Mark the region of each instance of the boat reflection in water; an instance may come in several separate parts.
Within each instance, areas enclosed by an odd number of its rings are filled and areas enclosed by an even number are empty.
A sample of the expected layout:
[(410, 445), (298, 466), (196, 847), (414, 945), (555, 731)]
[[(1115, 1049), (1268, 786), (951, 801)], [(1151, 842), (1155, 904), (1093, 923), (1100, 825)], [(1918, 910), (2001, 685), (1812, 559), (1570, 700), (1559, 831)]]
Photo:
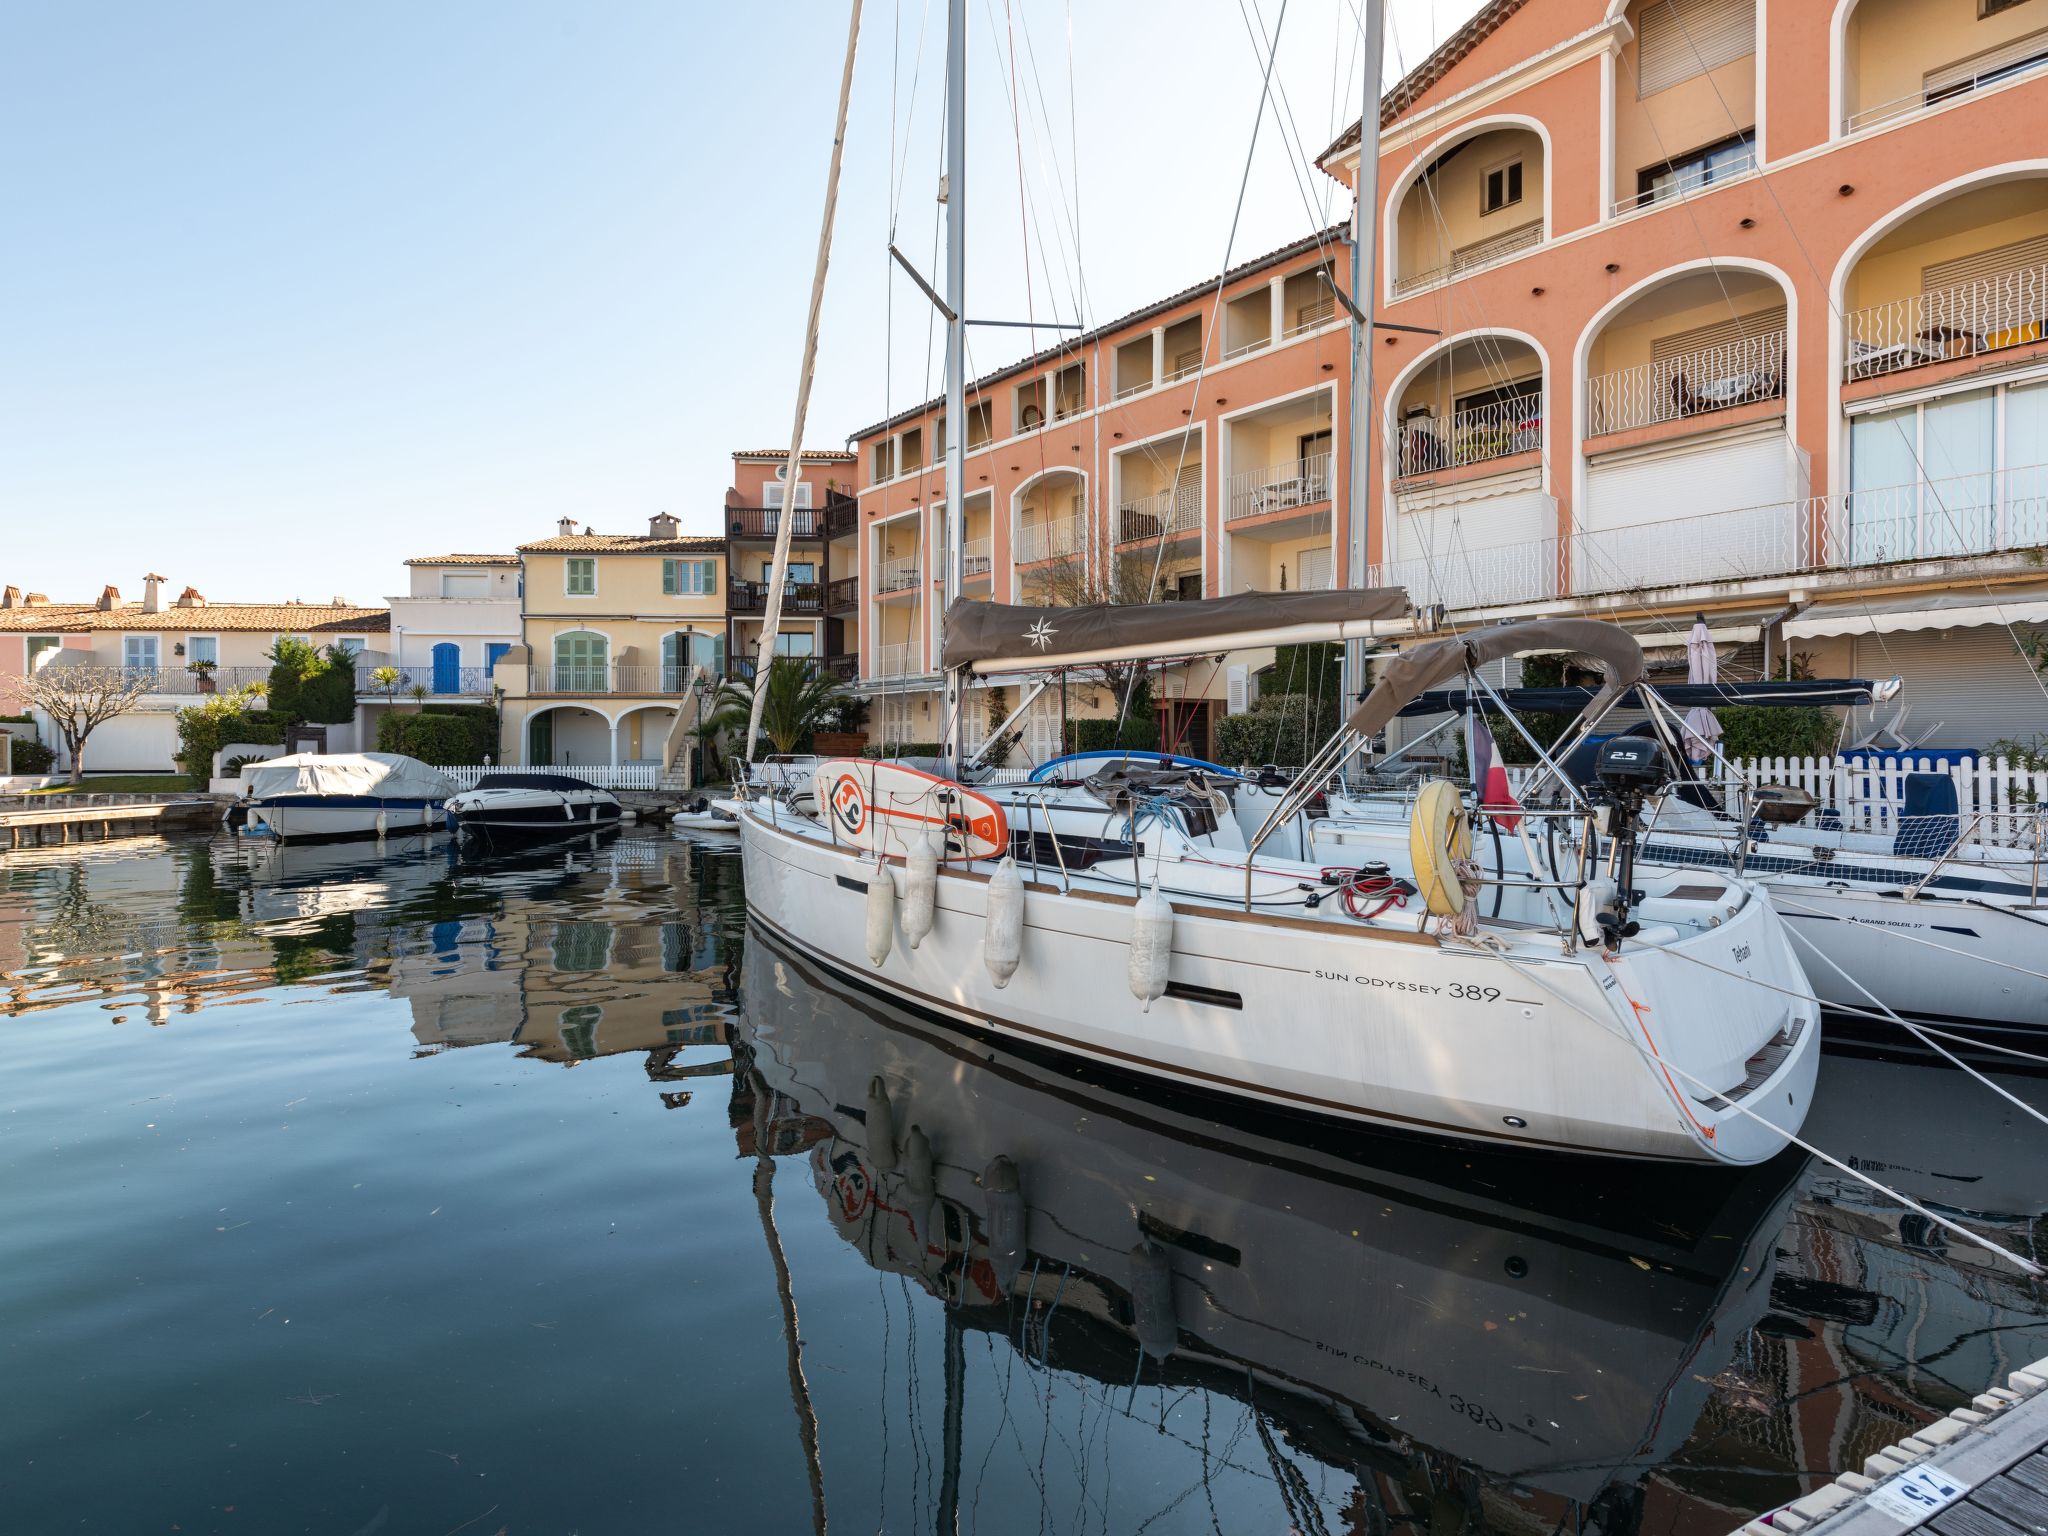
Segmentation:
[[(755, 929), (748, 938), (733, 1115), (742, 1156), (804, 1157), (834, 1229), (877, 1270), (902, 1274), (946, 1304), (948, 1447), (958, 1445), (958, 1330), (1002, 1335), (1025, 1363), (1107, 1383), (1118, 1411), (1148, 1419), (1189, 1387), (1235, 1399), (1248, 1408), (1290, 1519), (1308, 1507), (1292, 1455), (1354, 1472), (1356, 1530), (1409, 1521), (1454, 1531), (1475, 1520), (1503, 1527), (1632, 1530), (1695, 1522), (1716, 1532), (1799, 1494), (1981, 1390), (1998, 1361), (2025, 1362), (2048, 1346), (2034, 1287), (1995, 1261), (1942, 1265), (1838, 1175), (1821, 1185), (1796, 1153), (1751, 1170), (1617, 1167), (1563, 1181), (1551, 1163), (1240, 1115), (1220, 1124), (1209, 1105), (946, 1028), (829, 980)], [(1943, 1116), (1942, 1147), (1966, 1163), (1969, 1120)], [(1891, 1127), (1846, 1110), (1827, 1126), (1840, 1139)], [(1968, 1340), (1968, 1362), (1914, 1363), (1949, 1338)], [(2032, 1225), (2024, 1205), (1988, 1218), (2003, 1237)], [(1927, 1074), (1884, 1064), (1867, 1088)], [(1873, 1268), (1892, 1270), (1883, 1296), (1869, 1284)]]

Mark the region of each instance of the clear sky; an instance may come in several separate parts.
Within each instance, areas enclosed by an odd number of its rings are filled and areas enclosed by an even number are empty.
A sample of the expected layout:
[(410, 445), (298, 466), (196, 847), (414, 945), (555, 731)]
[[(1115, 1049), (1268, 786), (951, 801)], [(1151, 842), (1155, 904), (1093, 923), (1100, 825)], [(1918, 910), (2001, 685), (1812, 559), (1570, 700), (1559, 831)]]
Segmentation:
[[(151, 568), (218, 599), (376, 599), (400, 589), (407, 555), (508, 549), (568, 516), (621, 533), (668, 509), (691, 531), (713, 529), (734, 450), (787, 444), (847, 14), (844, 4), (698, 4), (683, 0), (360, 0), (325, 6), (258, 0), (10, 0), (0, 8), (0, 293), (0, 580), (61, 597), (91, 596), (109, 580), (133, 597)], [(1351, 0), (1285, 0), (1196, 0), (970, 0), (970, 313), (1103, 320), (1214, 273), (1224, 257), (1265, 59), (1251, 29), (1283, 26), (1275, 78), (1284, 99), (1261, 128), (1233, 260), (1276, 248), (1349, 211), (1340, 189), (1305, 163), (1358, 113), (1357, 23)], [(927, 265), (934, 249), (944, 0), (868, 4), (808, 443), (821, 448), (938, 387), (923, 301), (886, 267), (888, 235)], [(1390, 79), (1472, 12), (1476, 0), (1391, 0)], [(1030, 349), (1026, 332), (977, 331), (971, 364), (985, 370)]]

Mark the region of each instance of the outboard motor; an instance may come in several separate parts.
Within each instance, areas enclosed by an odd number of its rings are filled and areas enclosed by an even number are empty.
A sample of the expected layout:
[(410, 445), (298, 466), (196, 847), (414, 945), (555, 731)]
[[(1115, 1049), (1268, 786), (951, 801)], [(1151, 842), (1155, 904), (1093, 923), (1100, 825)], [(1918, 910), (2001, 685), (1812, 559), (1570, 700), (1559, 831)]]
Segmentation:
[(1588, 886), (1582, 898), (1581, 933), (1590, 942), (1601, 942), (1611, 951), (1618, 950), (1621, 940), (1640, 930), (1627, 914), (1643, 895), (1632, 887), (1641, 809), (1671, 778), (1668, 758), (1661, 744), (1652, 738), (1626, 735), (1610, 738), (1598, 747), (1593, 772), (1607, 813), (1605, 830), (1615, 843), (1615, 879), (1610, 889), (1606, 881)]

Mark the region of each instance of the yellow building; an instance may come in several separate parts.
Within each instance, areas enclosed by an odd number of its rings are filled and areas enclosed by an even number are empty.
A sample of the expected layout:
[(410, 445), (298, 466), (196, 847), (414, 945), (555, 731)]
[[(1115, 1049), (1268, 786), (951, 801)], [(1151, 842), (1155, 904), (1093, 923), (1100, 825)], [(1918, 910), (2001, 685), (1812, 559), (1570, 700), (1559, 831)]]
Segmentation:
[(523, 591), (519, 646), (502, 658), (504, 763), (641, 770), (615, 775), (619, 787), (650, 787), (681, 760), (706, 690), (724, 669), (726, 622), (725, 545), (720, 536), (682, 536), (676, 519), (664, 513), (651, 518), (646, 535), (602, 535), (564, 518), (555, 537), (519, 546)]

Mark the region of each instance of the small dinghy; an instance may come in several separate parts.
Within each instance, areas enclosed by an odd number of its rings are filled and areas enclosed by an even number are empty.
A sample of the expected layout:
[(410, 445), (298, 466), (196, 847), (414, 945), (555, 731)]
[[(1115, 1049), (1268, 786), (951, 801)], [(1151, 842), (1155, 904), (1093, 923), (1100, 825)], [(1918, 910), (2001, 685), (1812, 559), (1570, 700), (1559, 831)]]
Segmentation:
[(565, 774), (510, 772), (484, 775), (475, 787), (449, 798), (446, 807), (449, 825), (460, 834), (499, 841), (579, 835), (616, 827), (622, 818), (621, 804), (613, 794)]
[(738, 835), (737, 811), (731, 808), (731, 802), (718, 802), (704, 796), (700, 796), (676, 812), (670, 819), (671, 828), (679, 833), (719, 834)]

